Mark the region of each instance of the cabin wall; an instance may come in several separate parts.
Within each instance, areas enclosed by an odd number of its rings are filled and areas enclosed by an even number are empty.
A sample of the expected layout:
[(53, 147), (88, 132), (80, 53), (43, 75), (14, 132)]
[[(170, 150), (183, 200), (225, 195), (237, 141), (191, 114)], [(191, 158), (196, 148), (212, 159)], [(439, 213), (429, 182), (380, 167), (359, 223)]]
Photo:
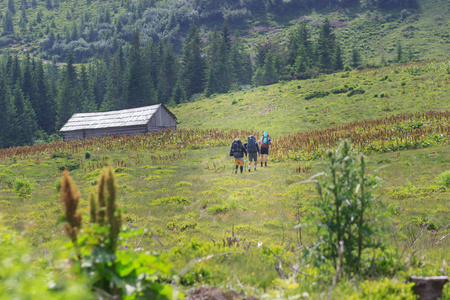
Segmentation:
[(148, 123), (148, 124), (147, 128), (149, 132), (153, 131), (157, 131), (161, 130), (168, 129), (176, 130), (177, 121), (162, 107), (160, 107), (155, 113)]
[(63, 137), (63, 141), (67, 141), (67, 140), (87, 138), (94, 137), (101, 137), (113, 135), (124, 135), (122, 134), (128, 135), (142, 133), (140, 134), (144, 134), (148, 131), (146, 125), (140, 125), (138, 126), (116, 127), (110, 128), (88, 129), (76, 131), (68, 131), (62, 132)]
[(64, 141), (75, 139), (80, 139), (84, 138), (82, 129), (77, 131), (72, 131), (62, 132), (63, 140)]
[(112, 135), (127, 135), (136, 134), (140, 133), (143, 134), (147, 132), (147, 129), (145, 125), (139, 125), (141, 126), (137, 126), (115, 127), (109, 128), (89, 129), (85, 129), (86, 133), (85, 137), (100, 137)]

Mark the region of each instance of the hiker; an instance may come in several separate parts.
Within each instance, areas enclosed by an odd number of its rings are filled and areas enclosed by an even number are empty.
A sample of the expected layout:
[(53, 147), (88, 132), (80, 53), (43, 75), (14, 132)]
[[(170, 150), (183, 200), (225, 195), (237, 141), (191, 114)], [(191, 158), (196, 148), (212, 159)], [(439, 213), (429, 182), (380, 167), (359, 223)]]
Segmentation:
[(241, 140), (237, 138), (233, 141), (230, 152), (230, 156), (234, 156), (235, 158), (235, 174), (237, 173), (238, 169), (239, 165), (240, 167), (240, 172), (243, 173), (244, 161), (244, 154), (247, 155), (247, 151), (245, 147), (243, 145)]
[(251, 134), (248, 138), (247, 143), (244, 143), (244, 147), (247, 149), (248, 155), (248, 170), (250, 173), (251, 169), (251, 162), (254, 161), (254, 171), (258, 170), (257, 169), (257, 161), (258, 155), (260, 152), (259, 146), (257, 142), (256, 141), (256, 137), (252, 135)]
[[(264, 131), (262, 136), (259, 141), (260, 147), (260, 157), (261, 167), (263, 167), (263, 162), (265, 163), (265, 167), (267, 167), (268, 158), (269, 150), (269, 146), (271, 145), (271, 141), (270, 137), (267, 132), (268, 131)], [(265, 156), (265, 160), (264, 162), (264, 158)]]

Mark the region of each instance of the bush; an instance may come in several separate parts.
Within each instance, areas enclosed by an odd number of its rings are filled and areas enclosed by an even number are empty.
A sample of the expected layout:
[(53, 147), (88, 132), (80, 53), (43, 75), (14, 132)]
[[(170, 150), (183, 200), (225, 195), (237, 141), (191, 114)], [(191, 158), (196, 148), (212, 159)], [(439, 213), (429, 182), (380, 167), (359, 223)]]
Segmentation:
[(195, 229), (196, 225), (197, 227), (197, 222), (193, 221), (185, 221), (180, 224), (180, 230), (183, 231), (187, 230), (188, 229)]
[(55, 152), (51, 154), (51, 158), (53, 159), (56, 158), (65, 158), (67, 159), (72, 158), (72, 154), (64, 152)]
[(408, 11), (409, 10), (403, 9), (400, 14), (402, 19), (404, 20), (405, 19), (412, 14)]
[(58, 169), (60, 171), (69, 170), (67, 171), (72, 171), (80, 168), (80, 163), (76, 161), (69, 161), (65, 163), (64, 164), (59, 166)]
[(329, 95), (329, 92), (323, 91), (315, 91), (311, 93), (310, 93), (305, 96), (305, 99), (308, 100), (315, 98), (321, 98), (325, 97)]
[(85, 154), (85, 159), (90, 159), (91, 155), (92, 154), (88, 151), (86, 151)]
[(58, 178), (55, 182), (55, 186), (54, 184), (56, 190), (59, 191), (60, 191), (61, 183), (61, 182)]
[(180, 196), (173, 196), (171, 197), (159, 198), (153, 202), (153, 205), (166, 204), (174, 203), (177, 204), (188, 204), (191, 202), (188, 198)]
[(169, 230), (174, 230), (176, 229), (176, 225), (175, 222), (169, 222), (166, 224), (166, 228)]
[(366, 92), (361, 88), (356, 88), (358, 89), (353, 89), (348, 92), (347, 95), (349, 97), (350, 97), (356, 94), (363, 94)]
[(214, 205), (206, 209), (207, 212), (211, 214), (216, 214), (225, 213), (229, 210), (227, 206), (225, 205)]
[(436, 181), (438, 185), (441, 185), (446, 187), (450, 187), (450, 170), (449, 170), (447, 171), (446, 171), (437, 176)]
[(394, 279), (384, 278), (384, 280), (378, 281), (371, 281), (367, 280), (360, 285), (362, 290), (360, 294), (356, 297), (350, 297), (350, 299), (383, 299), (392, 300), (396, 299), (413, 300), (417, 299), (416, 295), (414, 295), (413, 290), (414, 283), (408, 283), (400, 282)]
[(31, 182), (28, 180), (24, 178), (16, 178), (14, 182), (14, 190), (16, 194), (20, 197), (26, 198), (30, 197), (32, 189), (31, 186)]
[(331, 93), (335, 94), (339, 94), (348, 92), (348, 88), (346, 87), (342, 87), (340, 88), (335, 88), (331, 90)]

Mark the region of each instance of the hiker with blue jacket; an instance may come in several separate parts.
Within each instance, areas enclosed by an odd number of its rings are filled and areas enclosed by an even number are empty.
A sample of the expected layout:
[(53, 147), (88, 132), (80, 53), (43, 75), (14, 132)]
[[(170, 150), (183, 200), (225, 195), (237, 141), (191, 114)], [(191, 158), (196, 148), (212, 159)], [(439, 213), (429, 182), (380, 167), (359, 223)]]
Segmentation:
[(238, 169), (239, 165), (241, 173), (243, 173), (244, 161), (244, 154), (247, 155), (247, 151), (243, 144), (241, 140), (237, 138), (233, 141), (230, 152), (230, 156), (234, 156), (235, 160), (235, 174), (237, 173)]
[(260, 157), (261, 167), (263, 167), (263, 162), (264, 162), (263, 158), (265, 157), (265, 167), (267, 167), (268, 157), (269, 151), (269, 147), (272, 143), (267, 131), (264, 131), (262, 136), (259, 141), (260, 146), (261, 150), (260, 153)]
[(257, 161), (258, 155), (260, 152), (259, 146), (256, 140), (256, 137), (252, 135), (251, 134), (248, 138), (247, 143), (244, 143), (244, 147), (247, 149), (248, 155), (248, 170), (250, 173), (251, 169), (251, 162), (254, 161), (254, 171), (258, 170), (257, 169)]

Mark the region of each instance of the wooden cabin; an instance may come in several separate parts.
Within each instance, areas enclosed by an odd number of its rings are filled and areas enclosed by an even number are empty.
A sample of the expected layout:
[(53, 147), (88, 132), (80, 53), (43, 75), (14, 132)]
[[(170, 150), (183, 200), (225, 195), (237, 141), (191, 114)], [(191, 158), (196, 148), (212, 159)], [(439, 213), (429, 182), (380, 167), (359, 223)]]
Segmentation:
[(101, 137), (110, 135), (148, 133), (146, 132), (158, 131), (166, 129), (176, 130), (177, 123), (177, 119), (173, 113), (163, 104), (149, 106), (115, 111), (88, 113), (75, 113), (60, 130), (64, 141), (75, 139), (79, 139), (93, 137)]

